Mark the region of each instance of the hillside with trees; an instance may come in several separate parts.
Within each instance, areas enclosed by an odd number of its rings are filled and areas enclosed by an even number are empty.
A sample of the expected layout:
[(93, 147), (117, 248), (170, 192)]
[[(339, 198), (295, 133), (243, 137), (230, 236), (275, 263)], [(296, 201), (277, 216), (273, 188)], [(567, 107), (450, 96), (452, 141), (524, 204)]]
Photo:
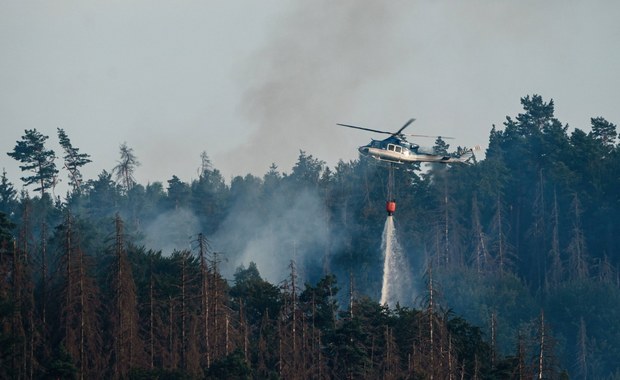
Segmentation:
[[(77, 148), (63, 129), (56, 130), (63, 152), (58, 155), (46, 147), (47, 135), (28, 129), (10, 153), (23, 172), (22, 185), (11, 183), (3, 171), (0, 181), (0, 378), (230, 379), (503, 379), (540, 378), (620, 379), (620, 244), (620, 151), (615, 124), (594, 116), (590, 125), (571, 129), (554, 117), (554, 102), (535, 95), (522, 98), (523, 112), (491, 128), (485, 157), (470, 165), (431, 165), (396, 171), (394, 193), (399, 206), (395, 215), (398, 235), (416, 283), (409, 298), (392, 307), (379, 304), (383, 260), (380, 248), (389, 170), (365, 158), (330, 166), (303, 150), (288, 173), (272, 165), (262, 177), (249, 174), (226, 181), (204, 152), (200, 157), (200, 176), (187, 182), (173, 175), (166, 183), (137, 184), (134, 175), (141, 164), (131, 148), (122, 143), (117, 166), (85, 180), (80, 170), (92, 160)], [(64, 198), (51, 195), (59, 176), (67, 176), (70, 189)], [(434, 149), (448, 153), (454, 150), (439, 137)]]

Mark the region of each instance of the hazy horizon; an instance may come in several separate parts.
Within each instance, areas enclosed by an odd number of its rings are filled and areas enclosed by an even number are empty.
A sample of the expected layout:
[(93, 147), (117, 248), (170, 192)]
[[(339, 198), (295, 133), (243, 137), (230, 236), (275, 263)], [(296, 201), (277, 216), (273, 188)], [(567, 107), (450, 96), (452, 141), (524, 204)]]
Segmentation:
[(36, 129), (49, 137), (49, 147), (62, 157), (55, 130), (63, 127), (75, 147), (90, 155), (93, 162), (83, 168), (84, 178), (93, 180), (103, 170), (112, 170), (119, 157), (119, 145), (126, 141), (142, 164), (135, 172), (138, 183), (164, 182), (176, 175), (185, 182), (197, 178), (201, 152), (206, 151), (227, 182), (236, 175), (263, 175), (273, 162), (284, 172), (289, 172), (302, 149), (332, 167), (340, 160), (357, 159), (357, 148), (379, 135), (336, 127), (336, 123), (356, 124), (376, 129), (396, 130), (409, 118), (416, 117), (410, 133), (452, 135), (451, 146), (487, 145), (490, 128), (521, 112), (519, 98), (536, 93), (555, 102), (556, 118), (573, 128), (588, 130), (591, 117), (602, 116), (616, 125), (620, 119), (615, 93), (620, 77), (614, 74), (620, 62), (620, 27), (615, 20), (620, 4), (612, 1), (574, 2), (547, 1), (495, 2), (491, 0), (377, 3), (372, 1), (312, 2), (270, 0), (263, 2), (220, 3), (212, 2), (76, 2), (10, 1), (0, 4), (0, 44), (6, 53), (0, 64), (0, 128), (2, 132), (0, 164), (16, 188), (21, 188), (19, 163), (7, 156), (27, 129)]

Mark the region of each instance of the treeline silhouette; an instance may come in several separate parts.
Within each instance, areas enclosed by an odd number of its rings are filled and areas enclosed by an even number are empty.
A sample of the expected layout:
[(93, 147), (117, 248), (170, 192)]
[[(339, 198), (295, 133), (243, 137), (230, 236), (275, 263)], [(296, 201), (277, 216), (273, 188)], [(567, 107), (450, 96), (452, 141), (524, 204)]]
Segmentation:
[[(28, 129), (9, 155), (21, 164), (24, 186), (34, 186), (33, 193), (17, 191), (4, 172), (0, 180), (0, 317), (0, 377), (22, 379), (45, 378), (411, 378), (578, 378), (615, 378), (620, 376), (620, 281), (617, 237), (620, 232), (620, 154), (615, 125), (601, 117), (591, 118), (590, 132), (569, 128), (554, 117), (554, 103), (537, 95), (522, 97), (523, 112), (491, 130), (485, 159), (468, 166), (419, 166), (396, 171), (394, 192), (399, 237), (418, 281), (409, 298), (392, 308), (378, 303), (382, 272), (380, 245), (388, 172), (384, 166), (366, 159), (338, 163), (333, 169), (303, 150), (289, 174), (272, 165), (264, 176), (234, 177), (228, 185), (203, 152), (197, 179), (186, 182), (175, 176), (166, 182), (141, 185), (133, 177), (140, 164), (130, 147), (121, 144), (119, 165), (93, 179), (83, 180), (80, 170), (91, 158), (74, 147), (63, 129), (57, 131), (63, 151), (61, 171), (56, 154), (44, 146), (48, 136)], [(62, 172), (67, 175), (70, 190), (64, 198), (49, 195)], [(449, 145), (439, 138), (434, 144), (437, 152), (449, 154)]]

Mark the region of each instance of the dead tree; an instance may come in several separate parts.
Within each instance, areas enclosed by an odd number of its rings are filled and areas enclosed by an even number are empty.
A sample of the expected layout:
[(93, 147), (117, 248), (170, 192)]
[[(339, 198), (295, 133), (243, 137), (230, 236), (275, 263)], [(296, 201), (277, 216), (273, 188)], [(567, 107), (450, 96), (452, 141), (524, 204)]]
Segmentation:
[(561, 255), (559, 232), (559, 212), (557, 198), (557, 192), (554, 190), (554, 200), (551, 218), (552, 220), (551, 247), (549, 251), (549, 254), (551, 262), (549, 272), (546, 277), (546, 285), (552, 287), (557, 287), (562, 280), (564, 275), (564, 270)]
[(98, 316), (100, 311), (99, 291), (94, 279), (89, 274), (90, 259), (83, 252), (78, 231), (71, 213), (67, 212), (64, 223), (61, 227), (63, 234), (63, 240), (61, 258), (64, 270), (61, 276), (61, 321), (62, 333), (61, 342), (73, 359), (76, 365), (78, 379), (90, 378), (99, 376), (103, 367), (101, 361), (96, 359), (101, 356), (100, 348), (102, 344), (101, 329)]
[(580, 281), (587, 279), (589, 276), (589, 267), (588, 258), (584, 233), (581, 226), (581, 204), (577, 195), (578, 194), (574, 194), (573, 201), (571, 207), (573, 214), (573, 223), (571, 237), (568, 247), (570, 278), (579, 280)]
[(480, 219), (480, 213), (477, 196), (475, 194), (472, 199), (472, 232), (474, 244), (474, 259), (476, 270), (479, 275), (483, 273), (483, 271), (487, 270), (491, 264), (491, 258), (488, 249), (488, 238), (483, 229)]
[(123, 378), (128, 376), (130, 369), (140, 366), (143, 360), (143, 345), (138, 333), (139, 329), (136, 289), (131, 268), (127, 256), (123, 223), (118, 213), (115, 219), (115, 240), (113, 248), (112, 284), (113, 310), (111, 314), (112, 336), (113, 340), (111, 361), (112, 379)]
[(200, 282), (200, 330), (202, 345), (201, 353), (202, 351), (201, 360), (204, 367), (207, 368), (211, 365), (211, 350), (209, 328), (210, 309), (209, 308), (209, 270), (207, 260), (209, 245), (205, 236), (201, 232), (198, 236), (198, 252), (199, 260)]

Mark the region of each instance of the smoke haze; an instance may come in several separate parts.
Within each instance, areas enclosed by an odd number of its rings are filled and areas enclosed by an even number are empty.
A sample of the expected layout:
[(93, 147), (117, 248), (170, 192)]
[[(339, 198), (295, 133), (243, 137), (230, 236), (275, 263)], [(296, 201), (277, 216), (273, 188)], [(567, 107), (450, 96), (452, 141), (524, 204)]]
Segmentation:
[(295, 261), (298, 274), (302, 280), (309, 280), (309, 275), (320, 276), (327, 245), (330, 240), (326, 214), (320, 198), (315, 192), (305, 191), (297, 193), (283, 192), (270, 199), (259, 202), (253, 207), (247, 207), (241, 202), (235, 203), (212, 241), (215, 251), (219, 247), (226, 247), (222, 258), (227, 261), (222, 267), (223, 276), (232, 278), (233, 271), (240, 266), (246, 266), (251, 262), (255, 262), (262, 277), (271, 283), (278, 284), (290, 275), (289, 267), (291, 260)]
[(142, 243), (147, 249), (160, 250), (165, 254), (169, 254), (176, 250), (187, 250), (191, 249), (190, 244), (191, 240), (196, 238), (197, 233), (201, 230), (200, 223), (198, 219), (191, 210), (182, 208), (159, 213), (154, 220), (145, 227), (143, 231), (144, 237)]
[[(91, 154), (93, 162), (83, 169), (86, 181), (115, 166), (120, 142), (127, 142), (143, 165), (135, 172), (138, 183), (164, 181), (175, 175), (186, 181), (196, 178), (202, 150), (207, 152), (226, 179), (249, 173), (263, 175), (273, 161), (284, 171), (290, 168), (300, 148), (333, 165), (340, 159), (356, 159), (356, 148), (377, 135), (337, 127), (336, 122), (356, 124), (376, 129), (395, 130), (411, 117), (418, 119), (408, 130), (412, 133), (455, 136), (452, 146), (486, 144), (491, 126), (520, 111), (519, 98), (534, 93), (554, 99), (558, 120), (588, 131), (591, 117), (602, 116), (617, 124), (620, 118), (615, 95), (620, 83), (620, 76), (614, 74), (620, 63), (620, 28), (615, 16), (620, 13), (620, 2), (608, 0), (580, 2), (526, 0), (515, 2), (483, 0), (466, 1), (330, 1), (192, 2), (174, 3), (153, 1), (117, 2), (17, 2), (8, 0), (0, 4), (0, 45), (6, 53), (0, 63), (0, 151), (10, 152), (25, 129), (35, 128), (50, 137), (50, 145), (58, 152), (54, 131), (61, 126), (81, 152)], [(6, 168), (9, 179), (19, 187), (21, 173), (15, 161), (2, 153), (0, 167)]]
[[(381, 2), (350, 0), (336, 3), (327, 1), (304, 3), (279, 20), (273, 28), (273, 37), (267, 47), (257, 53), (250, 63), (248, 79), (250, 86), (242, 98), (240, 109), (242, 113), (256, 128), (241, 148), (225, 155), (222, 161), (235, 163), (232, 171), (241, 173), (245, 170), (256, 173), (264, 172), (272, 161), (287, 168), (291, 166), (299, 148), (306, 150), (319, 157), (334, 157), (347, 151), (354, 151), (354, 146), (343, 145), (344, 133), (335, 127), (335, 123), (350, 117), (354, 100), (368, 82), (379, 80), (397, 64), (396, 56), (397, 42), (393, 33), (391, 21), (397, 8)], [(238, 151), (251, 153), (247, 155), (238, 155)]]

